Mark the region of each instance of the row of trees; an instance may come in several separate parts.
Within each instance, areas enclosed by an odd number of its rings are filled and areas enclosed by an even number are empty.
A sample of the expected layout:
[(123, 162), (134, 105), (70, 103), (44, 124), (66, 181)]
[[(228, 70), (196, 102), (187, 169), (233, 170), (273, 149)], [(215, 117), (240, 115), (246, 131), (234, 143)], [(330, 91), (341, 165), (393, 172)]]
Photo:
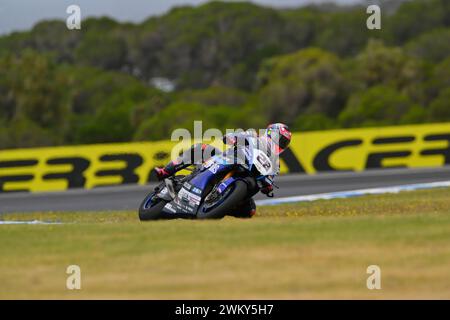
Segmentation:
[[(153, 17), (139, 25), (118, 23), (108, 18), (89, 19), (82, 22), (82, 31), (69, 31), (62, 21), (41, 22), (31, 30), (0, 37), (0, 148), (157, 139), (167, 139), (174, 128), (192, 126), (194, 120), (204, 120), (204, 126), (217, 128), (260, 127), (271, 121), (285, 121), (297, 130), (312, 130), (333, 128), (444, 121), (450, 120), (450, 2), (443, 0), (417, 0), (406, 2), (390, 15), (383, 18), (383, 30), (367, 31), (365, 7), (337, 7), (313, 6), (287, 10), (278, 10), (247, 3), (212, 2), (198, 7), (179, 7), (160, 17)], [(164, 92), (152, 87), (149, 81), (155, 77), (169, 78), (177, 85), (174, 92)]]

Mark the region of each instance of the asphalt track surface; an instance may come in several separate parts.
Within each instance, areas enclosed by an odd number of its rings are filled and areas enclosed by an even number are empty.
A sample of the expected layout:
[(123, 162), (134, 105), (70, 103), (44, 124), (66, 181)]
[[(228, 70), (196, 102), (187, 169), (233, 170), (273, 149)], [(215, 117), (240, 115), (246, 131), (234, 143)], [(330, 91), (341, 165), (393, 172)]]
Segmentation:
[[(312, 175), (286, 175), (277, 177), (276, 183), (281, 189), (275, 189), (276, 197), (298, 196), (340, 191), (346, 191), (369, 188), (375, 188), (443, 181), (450, 181), (450, 166), (438, 168), (414, 169), (395, 169), (373, 170), (363, 172), (327, 173)], [(154, 188), (152, 184), (144, 186), (131, 185), (114, 187), (105, 187), (92, 190), (72, 190), (64, 192), (40, 193), (12, 193), (0, 194), (0, 213), (13, 212), (60, 211), (98, 211), (121, 210), (136, 210), (146, 194)], [(255, 199), (265, 199), (265, 195), (259, 194)]]

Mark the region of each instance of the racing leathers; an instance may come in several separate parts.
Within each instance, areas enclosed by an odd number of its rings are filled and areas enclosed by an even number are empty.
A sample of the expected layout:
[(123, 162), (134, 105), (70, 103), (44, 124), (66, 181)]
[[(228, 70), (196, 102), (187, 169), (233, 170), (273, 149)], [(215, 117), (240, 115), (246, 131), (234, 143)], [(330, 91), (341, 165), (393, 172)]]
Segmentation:
[[(204, 162), (213, 156), (222, 152), (218, 149), (208, 144), (195, 144), (190, 149), (185, 151), (178, 159), (171, 161), (163, 168), (155, 168), (153, 172), (160, 181), (171, 176), (192, 164), (199, 164)], [(226, 134), (223, 138), (224, 144), (235, 147), (244, 141), (249, 137), (257, 137), (256, 133), (252, 131), (244, 131), (246, 132)], [(251, 218), (256, 212), (256, 206), (254, 200), (251, 198), (242, 202), (237, 210), (234, 210), (234, 216), (244, 218)], [(273, 190), (272, 184), (265, 179), (260, 181), (261, 186), (260, 191), (270, 197)], [(279, 164), (277, 160), (277, 166), (279, 168)]]

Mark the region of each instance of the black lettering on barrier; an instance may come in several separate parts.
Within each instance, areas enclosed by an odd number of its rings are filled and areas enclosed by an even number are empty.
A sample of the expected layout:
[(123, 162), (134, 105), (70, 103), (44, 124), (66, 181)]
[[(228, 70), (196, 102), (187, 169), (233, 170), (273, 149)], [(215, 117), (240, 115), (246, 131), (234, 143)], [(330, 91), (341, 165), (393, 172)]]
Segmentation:
[(373, 145), (386, 144), (405, 143), (409, 142), (413, 142), (415, 139), (415, 137), (413, 136), (400, 136), (398, 137), (389, 137), (377, 138), (372, 141)]
[[(0, 193), (13, 192), (26, 192), (30, 189), (26, 189), (6, 190), (4, 188), (4, 184), (7, 182), (19, 182), (30, 181), (34, 178), (34, 174), (21, 174), (17, 175), (0, 175)], [(0, 168), (15, 168), (30, 167), (34, 166), (38, 164), (38, 160), (34, 159), (30, 159), (26, 160), (16, 160), (0, 161)]]
[(366, 165), (366, 169), (383, 168), (402, 168), (406, 167), (406, 165), (384, 166), (382, 166), (382, 162), (384, 159), (393, 158), (403, 158), (408, 156), (411, 155), (411, 151), (398, 151), (394, 152), (387, 152), (373, 153), (369, 154), (367, 160)]
[[(100, 177), (111, 176), (118, 176), (122, 177), (122, 184), (138, 183), (140, 177), (135, 173), (135, 169), (139, 167), (143, 162), (143, 158), (138, 154), (113, 154), (111, 155), (104, 155), (99, 159), (105, 162), (122, 161), (126, 163), (126, 167), (122, 169), (102, 170), (96, 172), (96, 176)], [(107, 184), (100, 184), (94, 187), (105, 186)]]
[(85, 179), (84, 173), (89, 166), (91, 162), (85, 158), (77, 157), (70, 157), (66, 158), (55, 158), (47, 160), (47, 164), (52, 165), (61, 165), (68, 164), (72, 166), (72, 170), (67, 172), (55, 173), (48, 173), (43, 176), (42, 179), (47, 180), (58, 180), (62, 179), (67, 181), (67, 188), (83, 188), (86, 182), (86, 177)]
[[(372, 153), (368, 155), (366, 163), (366, 169), (383, 168), (399, 168), (406, 167), (406, 165), (385, 166), (381, 165), (384, 159), (393, 158), (403, 158), (411, 155), (411, 151), (405, 150), (399, 150), (401, 151), (380, 152)], [(401, 143), (409, 143), (415, 141), (415, 136), (399, 136), (397, 137), (388, 137), (376, 138), (371, 142), (375, 145), (385, 145)]]
[(297, 159), (295, 155), (290, 148), (287, 148), (280, 156), (287, 166), (289, 170), (289, 173), (305, 173), (305, 170), (298, 159)]
[(352, 140), (346, 140), (334, 143), (324, 148), (318, 152), (314, 159), (313, 164), (314, 168), (319, 172), (328, 171), (354, 171), (354, 168), (335, 168), (330, 165), (329, 160), (332, 154), (336, 151), (343, 148), (361, 145), (363, 141), (360, 139), (354, 139)]
[(444, 158), (444, 164), (450, 164), (450, 134), (441, 134), (439, 135), (429, 135), (424, 138), (425, 141), (445, 141), (449, 142), (447, 148), (439, 149), (430, 149), (422, 150), (420, 154), (425, 156), (438, 155), (442, 155)]

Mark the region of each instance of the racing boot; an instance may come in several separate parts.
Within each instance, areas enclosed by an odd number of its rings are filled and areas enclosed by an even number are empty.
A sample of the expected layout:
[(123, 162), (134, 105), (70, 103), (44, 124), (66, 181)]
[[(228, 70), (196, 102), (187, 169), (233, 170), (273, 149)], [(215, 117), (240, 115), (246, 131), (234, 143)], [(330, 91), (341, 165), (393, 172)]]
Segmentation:
[(156, 167), (152, 170), (153, 175), (160, 181), (161, 181), (173, 175), (185, 167), (184, 163), (181, 161), (170, 161), (166, 166), (162, 168)]

